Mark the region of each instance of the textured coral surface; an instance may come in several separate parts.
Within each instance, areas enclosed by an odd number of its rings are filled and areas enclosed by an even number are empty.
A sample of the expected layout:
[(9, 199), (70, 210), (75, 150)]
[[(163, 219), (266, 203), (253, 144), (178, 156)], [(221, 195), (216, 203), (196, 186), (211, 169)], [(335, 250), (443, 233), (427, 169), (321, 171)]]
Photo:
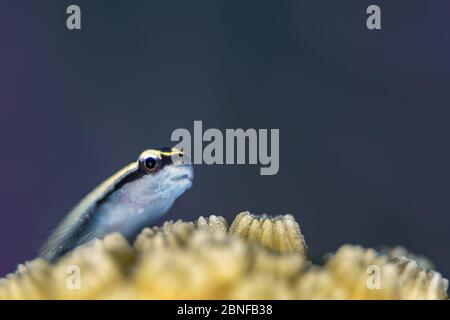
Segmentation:
[(79, 248), (63, 257), (53, 265), (39, 258), (19, 266), (17, 271), (0, 280), (0, 299), (447, 299), (447, 282), (439, 273), (428, 269), (430, 264), (410, 255), (403, 249), (390, 250), (383, 254), (357, 246), (344, 245), (322, 265), (314, 265), (309, 261), (305, 241), (298, 224), (291, 215), (273, 217), (252, 215), (246, 211), (238, 215), (230, 227), (224, 218), (215, 216), (201, 217), (195, 222), (167, 222), (161, 227), (145, 228), (132, 246), (119, 234), (112, 234), (103, 239)]

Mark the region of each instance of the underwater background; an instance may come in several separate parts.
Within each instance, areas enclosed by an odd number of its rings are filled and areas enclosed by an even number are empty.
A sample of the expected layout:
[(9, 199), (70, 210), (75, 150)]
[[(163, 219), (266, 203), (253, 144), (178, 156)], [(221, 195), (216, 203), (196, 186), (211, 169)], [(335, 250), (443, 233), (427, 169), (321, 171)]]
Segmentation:
[[(169, 219), (191, 220), (201, 215), (217, 214), (230, 218), (242, 211), (273, 214), (290, 213), (295, 216), (309, 245), (318, 254), (335, 250), (343, 243), (357, 243), (368, 247), (402, 245), (433, 260), (438, 270), (448, 277), (450, 273), (450, 257), (448, 253), (450, 212), (450, 128), (448, 124), (450, 113), (450, 30), (447, 26), (450, 2), (396, 1), (219, 1), (14, 1), (0, 3), (0, 133), (2, 180), (0, 184), (0, 276), (13, 271), (18, 263), (31, 259), (52, 228), (83, 196), (104, 179), (135, 158), (144, 149), (171, 145), (170, 135), (177, 127), (192, 130), (193, 120), (202, 120), (205, 128), (280, 128), (280, 172), (274, 176), (259, 176), (259, 165), (195, 166), (194, 187), (177, 201), (171, 211), (156, 224)], [(82, 30), (73, 32), (66, 29), (66, 7), (77, 3), (82, 9)], [(376, 3), (382, 8), (382, 31), (366, 30), (366, 7)]]

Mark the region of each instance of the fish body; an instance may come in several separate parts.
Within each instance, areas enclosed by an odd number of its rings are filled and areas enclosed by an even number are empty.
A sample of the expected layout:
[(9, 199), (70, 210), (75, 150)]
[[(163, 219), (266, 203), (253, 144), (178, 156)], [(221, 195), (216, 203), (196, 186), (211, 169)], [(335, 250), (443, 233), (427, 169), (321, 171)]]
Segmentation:
[(192, 186), (193, 174), (193, 168), (189, 161), (182, 152), (176, 149), (166, 149), (154, 150), (150, 149), (141, 153), (137, 161), (131, 163), (120, 170), (102, 183), (81, 200), (78, 204), (57, 227), (40, 251), (40, 256), (50, 261), (54, 261), (61, 256), (79, 246), (88, 243), (94, 239), (101, 238), (112, 232), (119, 232), (130, 241), (141, 229), (166, 213), (171, 207), (177, 198)]

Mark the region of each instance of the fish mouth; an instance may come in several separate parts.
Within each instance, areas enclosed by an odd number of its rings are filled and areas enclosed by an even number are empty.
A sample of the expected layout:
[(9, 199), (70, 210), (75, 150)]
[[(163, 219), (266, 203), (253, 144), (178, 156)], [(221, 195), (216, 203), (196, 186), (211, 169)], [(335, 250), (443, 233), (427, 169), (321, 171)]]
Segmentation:
[(181, 174), (171, 178), (172, 181), (189, 180), (192, 180), (192, 178), (190, 174), (186, 173), (185, 174)]
[(192, 165), (183, 165), (178, 168), (177, 168), (179, 172), (172, 177), (171, 176), (170, 180), (175, 182), (186, 181), (192, 182), (193, 178), (193, 176)]

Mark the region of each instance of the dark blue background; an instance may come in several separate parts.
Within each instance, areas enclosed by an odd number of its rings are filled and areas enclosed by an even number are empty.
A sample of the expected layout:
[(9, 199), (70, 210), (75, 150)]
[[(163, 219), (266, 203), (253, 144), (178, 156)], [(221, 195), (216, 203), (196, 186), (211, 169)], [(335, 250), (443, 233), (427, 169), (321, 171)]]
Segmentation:
[[(442, 1), (298, 1), (205, 1), (2, 1), (0, 8), (0, 141), (1, 145), (0, 222), (0, 275), (13, 271), (17, 263), (31, 258), (53, 225), (88, 191), (123, 165), (135, 159), (142, 149), (170, 145), (170, 133), (177, 128), (192, 128), (193, 120), (202, 120), (205, 128), (280, 128), (280, 170), (279, 175), (260, 177), (258, 166), (196, 166), (194, 188), (182, 197), (165, 219), (192, 219), (200, 215), (220, 214), (230, 218), (242, 210), (268, 214), (289, 213), (295, 214), (313, 254), (332, 251), (346, 242), (371, 246), (401, 244), (432, 259), (446, 276), (450, 273), (448, 242), (450, 170), (449, 127), (450, 31), (448, 27), (450, 3)], [(74, 2), (82, 8), (82, 31), (72, 32), (65, 29), (66, 7)], [(382, 31), (368, 31), (365, 25), (368, 4), (379, 4), (382, 9)]]

